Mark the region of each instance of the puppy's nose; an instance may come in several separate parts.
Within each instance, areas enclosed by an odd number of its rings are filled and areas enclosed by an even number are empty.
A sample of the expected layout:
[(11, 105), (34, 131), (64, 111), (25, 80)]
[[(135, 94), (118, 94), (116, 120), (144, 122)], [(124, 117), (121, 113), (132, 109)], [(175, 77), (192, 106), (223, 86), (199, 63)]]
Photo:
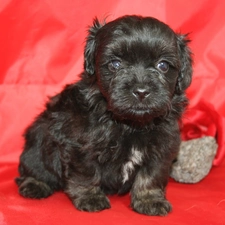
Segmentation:
[(143, 88), (138, 88), (133, 91), (133, 95), (141, 101), (150, 95), (150, 93), (147, 89)]

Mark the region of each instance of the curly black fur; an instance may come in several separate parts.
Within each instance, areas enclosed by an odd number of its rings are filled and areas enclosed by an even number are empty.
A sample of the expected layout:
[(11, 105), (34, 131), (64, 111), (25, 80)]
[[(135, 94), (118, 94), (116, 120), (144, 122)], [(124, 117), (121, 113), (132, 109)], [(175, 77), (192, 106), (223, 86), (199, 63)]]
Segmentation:
[(41, 113), (27, 130), (25, 134), (25, 147), (20, 159), (19, 171), (21, 176), (16, 179), (19, 189), (19, 193), (25, 197), (34, 198), (44, 198), (61, 189), (68, 195), (77, 209), (87, 211), (99, 211), (110, 207), (110, 203), (105, 194), (124, 194), (130, 191), (131, 195), (131, 206), (134, 211), (150, 215), (165, 215), (171, 211), (171, 205), (165, 198), (165, 190), (168, 180), (171, 163), (177, 155), (180, 143), (179, 127), (178, 122), (187, 103), (184, 91), (190, 85), (192, 72), (191, 57), (186, 37), (175, 33), (167, 25), (151, 17), (125, 16), (103, 25), (102, 26), (96, 18), (89, 32), (85, 49), (85, 69), (79, 82), (66, 86), (62, 92), (50, 99), (46, 106), (45, 111)]

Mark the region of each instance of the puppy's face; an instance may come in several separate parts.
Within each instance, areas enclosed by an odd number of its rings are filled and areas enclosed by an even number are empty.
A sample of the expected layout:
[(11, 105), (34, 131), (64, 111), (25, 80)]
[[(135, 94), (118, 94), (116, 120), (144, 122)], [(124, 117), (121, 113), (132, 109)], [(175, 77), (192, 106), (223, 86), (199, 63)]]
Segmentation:
[(137, 121), (150, 121), (152, 118), (166, 115), (172, 108), (172, 100), (175, 94), (180, 94), (189, 86), (191, 79), (191, 62), (190, 53), (182, 36), (177, 35), (165, 24), (153, 18), (145, 18), (134, 16), (128, 16), (117, 19), (103, 26), (96, 21), (91, 29), (87, 43), (85, 53), (85, 68), (90, 75), (97, 77), (99, 88), (106, 99), (108, 104), (108, 109), (119, 118)]

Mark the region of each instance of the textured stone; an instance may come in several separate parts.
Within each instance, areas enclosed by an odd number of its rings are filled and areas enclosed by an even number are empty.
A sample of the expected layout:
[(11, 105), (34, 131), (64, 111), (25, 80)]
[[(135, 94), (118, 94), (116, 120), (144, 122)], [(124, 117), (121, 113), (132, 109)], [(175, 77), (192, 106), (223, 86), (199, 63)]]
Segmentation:
[(187, 141), (183, 141), (181, 144), (179, 153), (177, 157), (177, 161), (172, 165), (171, 177), (177, 181), (183, 183), (194, 183), (198, 182), (204, 178), (209, 172), (212, 166), (213, 161), (218, 147), (215, 138), (208, 136), (204, 137)]

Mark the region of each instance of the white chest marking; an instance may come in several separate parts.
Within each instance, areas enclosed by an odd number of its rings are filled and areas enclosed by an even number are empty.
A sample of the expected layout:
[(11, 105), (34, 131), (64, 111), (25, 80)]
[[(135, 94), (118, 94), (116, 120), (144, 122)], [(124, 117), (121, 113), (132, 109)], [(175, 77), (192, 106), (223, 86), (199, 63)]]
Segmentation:
[(141, 165), (142, 163), (143, 154), (141, 152), (134, 148), (131, 149), (131, 154), (129, 158), (128, 162), (125, 163), (122, 168), (123, 183), (124, 183), (128, 180), (130, 175), (131, 175), (134, 170), (136, 165)]

